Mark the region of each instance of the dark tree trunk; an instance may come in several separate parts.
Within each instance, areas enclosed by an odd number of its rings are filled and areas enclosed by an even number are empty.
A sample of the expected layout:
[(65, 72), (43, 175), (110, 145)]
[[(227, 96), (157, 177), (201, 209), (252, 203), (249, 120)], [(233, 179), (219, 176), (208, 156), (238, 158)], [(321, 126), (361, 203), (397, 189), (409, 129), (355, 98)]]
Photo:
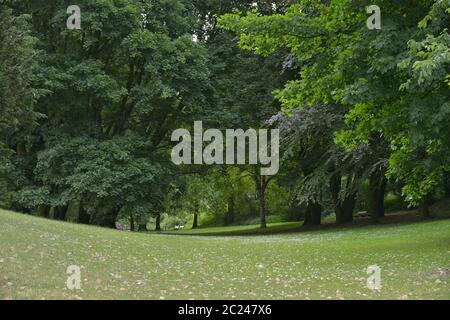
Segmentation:
[(115, 229), (116, 227), (116, 216), (112, 215), (111, 215), (107, 217), (106, 217), (99, 223), (99, 227), (100, 226), (108, 228)]
[(384, 171), (379, 173), (374, 173), (370, 178), (370, 182), (369, 186), (370, 186), (368, 203), (369, 207), (369, 212), (373, 219), (377, 221), (385, 216), (385, 212), (384, 201), (385, 193), (387, 182)]
[(52, 218), (55, 220), (59, 220), (59, 209), (60, 208), (56, 207), (51, 208), (53, 209), (53, 213)]
[(26, 144), (20, 143), (16, 146), (16, 152), (18, 156), (25, 156), (27, 152), (25, 145)]
[(304, 226), (313, 226), (320, 225), (321, 223), (321, 215), (322, 207), (320, 204), (314, 203), (308, 203), (305, 214)]
[(266, 196), (265, 192), (264, 183), (264, 177), (261, 176), (260, 179), (258, 188), (257, 193), (258, 191), (259, 208), (260, 224), (260, 228), (267, 228), (266, 217), (266, 201), (265, 196)]
[(265, 193), (266, 192), (262, 191), (259, 196), (260, 210), (259, 212), (260, 216), (260, 227), (264, 229), (265, 228), (267, 228), (266, 217), (266, 208)]
[(130, 214), (130, 231), (133, 232), (135, 231), (135, 224), (134, 215), (132, 214)]
[(427, 198), (425, 198), (421, 203), (419, 207), (419, 212), (427, 219), (431, 218), (430, 210), (429, 203), (430, 205), (430, 200)]
[(90, 216), (84, 208), (82, 203), (80, 203), (79, 206), (78, 219), (78, 223), (83, 224), (89, 224), (90, 222)]
[(228, 226), (234, 223), (235, 209), (234, 197), (232, 196), (230, 196), (228, 200), (228, 208), (227, 212), (226, 225)]
[(266, 218), (267, 214), (266, 205), (266, 189), (269, 182), (269, 180), (267, 180), (265, 176), (258, 175), (255, 180), (256, 182), (256, 187), (258, 196), (259, 204), (260, 227), (261, 229), (267, 228)]
[(68, 205), (63, 205), (65, 206), (59, 206), (53, 209), (56, 211), (54, 211), (55, 215), (55, 219), (63, 221), (67, 220), (66, 219), (68, 209)]
[(444, 175), (444, 186), (445, 196), (448, 197), (450, 196), (450, 173), (446, 172)]
[(161, 216), (159, 212), (156, 216), (156, 222), (155, 231), (161, 231)]
[(199, 207), (197, 204), (194, 209), (194, 217), (192, 229), (197, 229), (198, 227), (198, 221)]
[(345, 198), (342, 206), (343, 210), (342, 209), (343, 215), (340, 219), (340, 223), (344, 223), (353, 221), (353, 214), (356, 204), (356, 194), (353, 193), (351, 194)]
[(42, 217), (49, 218), (50, 214), (51, 207), (47, 205), (45, 205), (40, 208), (39, 216), (40, 215)]
[(330, 178), (330, 191), (336, 216), (337, 219), (339, 217), (337, 216), (342, 216), (342, 209), (340, 205), (340, 201), (339, 196), (341, 185), (341, 178), (339, 175), (335, 175)]
[(96, 225), (102, 226), (103, 227), (115, 229), (116, 227), (116, 220), (119, 213), (121, 209), (121, 206), (117, 208), (111, 209), (110, 211), (100, 217), (93, 217), (91, 222)]
[(352, 193), (347, 196), (343, 201), (340, 198), (341, 187), (342, 177), (338, 175), (334, 175), (330, 180), (330, 186), (331, 196), (333, 201), (336, 218), (336, 222), (339, 224), (345, 223), (353, 221), (353, 213), (356, 203), (356, 193)]

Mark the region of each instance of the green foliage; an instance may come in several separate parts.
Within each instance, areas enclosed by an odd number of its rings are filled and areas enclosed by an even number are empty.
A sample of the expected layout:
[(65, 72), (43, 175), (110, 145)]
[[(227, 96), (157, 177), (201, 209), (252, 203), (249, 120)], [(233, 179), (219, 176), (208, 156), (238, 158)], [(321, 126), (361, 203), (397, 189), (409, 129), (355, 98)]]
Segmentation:
[[(336, 213), (346, 205), (351, 212), (356, 198), (361, 205), (368, 205), (372, 187), (383, 185), (385, 175), (390, 178), (390, 189), (401, 189), (409, 205), (416, 205), (431, 197), (439, 198), (448, 193), (450, 143), (449, 120), (449, 1), (416, 1), (413, 6), (407, 1), (375, 1), (382, 9), (382, 30), (367, 30), (365, 9), (372, 1), (338, 0), (265, 1), (169, 0), (155, 2), (132, 0), (79, 1), (82, 14), (82, 30), (67, 30), (66, 25), (68, 1), (4, 0), (0, 6), (2, 28), (0, 34), (0, 175), (1, 204), (27, 213), (46, 212), (48, 208), (79, 208), (80, 217), (86, 210), (90, 223), (112, 226), (115, 219), (133, 219), (140, 224), (163, 214), (176, 215), (184, 221), (198, 205), (205, 222), (223, 223), (233, 212), (235, 223), (253, 219), (264, 209), (274, 217), (301, 217), (311, 204), (321, 204), (323, 216), (334, 208)], [(171, 132), (180, 127), (189, 127), (200, 118), (208, 128), (255, 128), (279, 126), (282, 130), (284, 155), (280, 174), (267, 182), (267, 188), (257, 188), (260, 177), (251, 166), (190, 170), (173, 166), (169, 161)], [(266, 197), (266, 209), (259, 201), (260, 193)]]
[(389, 178), (404, 181), (403, 191), (410, 204), (416, 204), (429, 195), (439, 193), (442, 185), (442, 177), (448, 172), (449, 142), (448, 122), (449, 92), (446, 80), (449, 73), (449, 39), (448, 35), (449, 1), (417, 1), (413, 7), (408, 1), (376, 1), (382, 9), (382, 29), (378, 31), (368, 30), (366, 26), (365, 6), (372, 3), (365, 1), (342, 0), (329, 2), (315, 1), (301, 1), (289, 7), (285, 13), (266, 16), (256, 11), (244, 14), (238, 12), (221, 17), (220, 22), (222, 26), (239, 34), (241, 47), (265, 55), (271, 55), (286, 47), (292, 53), (300, 67), (298, 80), (290, 81), (277, 95), (287, 113), (299, 108), (312, 107), (318, 104), (333, 105), (345, 113), (346, 125), (335, 140), (349, 149), (358, 148), (359, 143), (368, 143), (374, 134), (381, 136), (390, 143)]
[[(152, 3), (140, 1), (108, 0), (99, 2), (83, 1), (77, 3), (82, 9), (82, 30), (66, 30), (66, 10), (69, 3), (65, 1), (51, 3), (44, 1), (7, 1), (1, 6), (2, 22), (16, 26), (1, 31), (1, 39), (15, 39), (14, 43), (2, 40), (2, 77), (7, 77), (0, 83), (14, 86), (1, 89), (2, 105), (14, 107), (17, 112), (8, 110), (0, 121), (14, 125), (20, 124), (24, 129), (13, 136), (10, 132), (3, 140), (9, 150), (5, 159), (2, 151), (2, 166), (14, 206), (26, 211), (34, 210), (43, 205), (53, 207), (66, 206), (73, 202), (80, 203), (89, 214), (91, 223), (111, 226), (120, 211), (140, 217), (164, 211), (167, 196), (179, 183), (175, 173), (177, 169), (167, 159), (171, 131), (196, 114), (205, 106), (205, 90), (209, 73), (206, 67), (207, 56), (202, 44), (192, 42), (191, 27), (195, 20), (193, 12), (188, 11), (185, 2), (174, 0)], [(34, 101), (37, 110), (44, 115), (37, 123), (27, 122), (20, 112), (30, 115)], [(30, 89), (32, 79), (43, 94), (38, 95)], [(35, 59), (34, 45), (39, 48), (39, 60)], [(9, 31), (22, 36), (12, 37), (4, 33)], [(13, 87), (21, 88), (22, 92), (14, 91)]]
[[(32, 86), (33, 78), (33, 72), (35, 71), (37, 58), (36, 39), (31, 35), (30, 24), (30, 16), (26, 15), (14, 16), (9, 8), (0, 3), (0, 19), (2, 26), (0, 33), (0, 75), (0, 134), (4, 135), (18, 128), (20, 124), (24, 125), (28, 122), (35, 120), (37, 115), (33, 109), (33, 105), (39, 92)], [(8, 132), (4, 131), (8, 128)]]

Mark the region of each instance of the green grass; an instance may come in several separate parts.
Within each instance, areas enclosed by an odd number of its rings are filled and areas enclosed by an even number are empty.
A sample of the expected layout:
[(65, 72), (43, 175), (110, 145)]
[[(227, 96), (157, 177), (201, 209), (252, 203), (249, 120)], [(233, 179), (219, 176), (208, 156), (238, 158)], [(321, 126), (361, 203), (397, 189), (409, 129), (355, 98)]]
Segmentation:
[[(0, 299), (230, 299), (424, 299), (450, 299), (450, 220), (439, 220), (412, 224), (372, 226), (345, 229), (266, 235), (225, 237), (221, 236), (206, 237), (179, 235), (135, 234), (42, 219), (0, 210)], [(366, 288), (366, 269), (370, 264), (382, 267), (382, 289), (377, 293)], [(82, 290), (72, 292), (66, 288), (66, 270), (69, 265), (79, 265), (82, 272)]]

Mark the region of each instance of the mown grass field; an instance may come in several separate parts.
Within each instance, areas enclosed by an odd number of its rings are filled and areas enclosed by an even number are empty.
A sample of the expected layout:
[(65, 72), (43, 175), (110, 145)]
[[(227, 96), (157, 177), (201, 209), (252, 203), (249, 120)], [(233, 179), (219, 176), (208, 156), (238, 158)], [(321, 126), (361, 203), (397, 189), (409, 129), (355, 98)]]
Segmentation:
[[(218, 236), (207, 237), (182, 235), (136, 234), (47, 220), (0, 210), (0, 299), (371, 299), (450, 299), (450, 220), (437, 220), (412, 224), (371, 226), (347, 229), (232, 237)], [(381, 266), (382, 286), (381, 291), (371, 291), (366, 287), (367, 275), (366, 270), (369, 265)], [(70, 291), (66, 287), (68, 265), (80, 265), (82, 276), (81, 290)]]

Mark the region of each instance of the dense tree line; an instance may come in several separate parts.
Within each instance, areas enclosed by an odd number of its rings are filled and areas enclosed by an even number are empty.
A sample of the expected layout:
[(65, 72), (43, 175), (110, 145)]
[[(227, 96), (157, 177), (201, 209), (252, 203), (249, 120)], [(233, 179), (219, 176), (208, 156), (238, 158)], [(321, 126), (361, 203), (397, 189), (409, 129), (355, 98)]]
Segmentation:
[[(303, 181), (300, 190), (304, 202), (321, 205), (323, 193), (330, 193), (335, 206), (337, 221), (351, 221), (356, 194), (362, 182), (369, 179), (371, 192), (369, 208), (375, 218), (383, 216), (383, 200), (388, 177), (402, 189), (403, 194), (411, 205), (420, 205), (426, 215), (430, 200), (442, 196), (448, 186), (449, 167), (450, 163), (448, 113), (450, 105), (448, 80), (450, 55), (448, 30), (450, 9), (449, 1), (416, 1), (413, 6), (407, 1), (375, 1), (382, 11), (382, 29), (370, 31), (365, 22), (367, 18), (365, 9), (372, 1), (339, 0), (335, 1), (299, 1), (282, 14), (262, 15), (257, 12), (228, 14), (220, 21), (226, 28), (240, 34), (240, 47), (267, 56), (288, 48), (299, 67), (298, 78), (288, 83), (277, 95), (286, 113), (301, 112), (287, 119), (287, 136), (297, 135), (298, 139), (293, 138), (301, 154), (296, 158), (315, 157), (308, 150), (320, 153), (314, 159), (304, 158)], [(325, 130), (329, 135), (323, 135), (320, 121), (327, 123), (330, 117), (336, 117)], [(322, 142), (325, 150), (313, 146)]]
[[(282, 215), (286, 219), (303, 219), (307, 225), (321, 224), (322, 215), (333, 212), (339, 224), (352, 221), (355, 210), (366, 209), (376, 221), (384, 216), (384, 199), (388, 191), (400, 193), (410, 206), (420, 206), (425, 215), (431, 202), (449, 194), (450, 148), (450, 89), (450, 38), (448, 32), (450, 4), (446, 1), (375, 1), (382, 10), (382, 29), (368, 30), (366, 8), (372, 1), (339, 0), (260, 1), (178, 0), (152, 1), (128, 0), (80, 1), (82, 28), (70, 31), (66, 26), (68, 1), (5, 0), (0, 2), (0, 192), (0, 205), (18, 211), (61, 220), (111, 227), (120, 219), (126, 219), (134, 230), (145, 230), (149, 219), (155, 220), (155, 229), (160, 230), (163, 215), (181, 216), (188, 211), (195, 229), (200, 213), (209, 213), (221, 224), (231, 224), (256, 217), (263, 228), (268, 215)], [(202, 120), (206, 128), (280, 128), (282, 135), (282, 162), (279, 174), (272, 177), (261, 176), (258, 166), (175, 166), (170, 160), (172, 130), (182, 127), (190, 128), (195, 120)]]

